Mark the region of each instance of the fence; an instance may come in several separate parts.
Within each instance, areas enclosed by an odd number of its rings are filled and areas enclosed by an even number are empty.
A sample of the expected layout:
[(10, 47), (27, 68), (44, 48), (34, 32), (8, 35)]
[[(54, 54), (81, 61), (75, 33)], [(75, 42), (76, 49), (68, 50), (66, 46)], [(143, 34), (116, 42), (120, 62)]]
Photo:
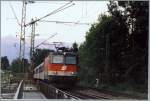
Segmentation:
[(47, 98), (52, 99), (79, 99), (79, 98), (69, 94), (61, 90), (56, 88), (53, 86), (43, 82), (39, 82), (39, 86), (41, 87), (39, 87), (41, 92), (44, 93)]
[(14, 99), (21, 99), (23, 95), (23, 81), (22, 79), (19, 85), (15, 94)]

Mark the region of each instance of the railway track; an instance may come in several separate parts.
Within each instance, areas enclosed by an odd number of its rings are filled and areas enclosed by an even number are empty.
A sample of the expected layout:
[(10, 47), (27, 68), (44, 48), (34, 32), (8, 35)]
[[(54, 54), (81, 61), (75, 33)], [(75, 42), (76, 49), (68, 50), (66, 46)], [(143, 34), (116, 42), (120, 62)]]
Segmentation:
[(82, 99), (108, 99), (107, 97), (103, 96), (98, 96), (94, 94), (90, 93), (85, 93), (84, 95), (84, 92), (80, 92), (80, 90), (69, 89), (65, 90), (63, 89), (59, 89), (54, 86), (50, 84), (48, 84), (44, 82), (40, 82), (40, 87), (41, 85), (40, 89), (44, 94), (47, 98), (52, 99), (79, 99), (77, 100)]
[(106, 99), (110, 100), (119, 99), (128, 99), (129, 100), (130, 99), (135, 100), (139, 100), (148, 99), (143, 97), (137, 96), (136, 96), (125, 94), (115, 92), (103, 90), (100, 90), (88, 88), (81, 88), (80, 90), (80, 87), (76, 89), (75, 88), (71, 90), (67, 90), (66, 92), (70, 94), (78, 97), (82, 99)]
[(107, 100), (126, 99), (130, 100), (129, 99), (135, 100), (138, 99), (142, 99), (140, 98), (131, 96), (127, 96), (126, 94), (121, 94), (113, 92), (105, 91), (106, 90), (99, 91), (95, 89), (78, 87), (77, 88), (67, 89), (59, 89), (54, 86), (50, 84), (48, 84), (44, 82), (40, 82), (40, 88), (41, 92), (43, 92), (45, 96), (49, 99), (79, 99), (77, 100), (82, 99), (89, 99), (102, 100), (106, 99)]
[(97, 100), (106, 99), (110, 99), (110, 98), (102, 96), (98, 96), (94, 94), (80, 93), (82, 92), (74, 91), (64, 91), (67, 93), (77, 97), (80, 99), (99, 99)]

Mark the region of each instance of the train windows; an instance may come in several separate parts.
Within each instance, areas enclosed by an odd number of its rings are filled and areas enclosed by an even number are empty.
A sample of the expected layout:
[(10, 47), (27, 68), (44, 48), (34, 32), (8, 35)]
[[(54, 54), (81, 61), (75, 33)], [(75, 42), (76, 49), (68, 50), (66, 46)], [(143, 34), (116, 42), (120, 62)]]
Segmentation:
[(76, 57), (74, 56), (66, 56), (66, 61), (65, 59), (66, 64), (76, 64)]
[(63, 55), (54, 55), (52, 59), (52, 63), (63, 63)]

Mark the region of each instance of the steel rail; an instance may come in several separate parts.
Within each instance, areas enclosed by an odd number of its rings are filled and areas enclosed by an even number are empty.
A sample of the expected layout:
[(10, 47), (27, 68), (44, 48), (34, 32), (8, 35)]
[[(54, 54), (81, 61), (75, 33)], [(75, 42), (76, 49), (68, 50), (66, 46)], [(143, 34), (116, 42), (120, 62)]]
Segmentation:
[(68, 97), (72, 99), (77, 99), (77, 100), (81, 99), (77, 97), (68, 93), (61, 90), (55, 87), (54, 87), (56, 91), (56, 93), (61, 92), (63, 94), (64, 94), (65, 97)]

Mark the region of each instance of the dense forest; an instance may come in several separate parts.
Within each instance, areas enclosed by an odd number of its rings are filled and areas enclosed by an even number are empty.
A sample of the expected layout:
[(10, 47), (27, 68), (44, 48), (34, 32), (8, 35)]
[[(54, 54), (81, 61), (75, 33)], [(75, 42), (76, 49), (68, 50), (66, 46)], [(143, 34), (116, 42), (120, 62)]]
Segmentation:
[(96, 78), (99, 82), (98, 87), (102, 87), (102, 85), (112, 86), (127, 85), (125, 86), (126, 88), (128, 84), (131, 88), (133, 87), (139, 89), (143, 89), (147, 92), (148, 82), (148, 1), (111, 1), (108, 5), (108, 14), (101, 14), (98, 19), (96, 23), (92, 24), (90, 29), (89, 30), (86, 34), (86, 40), (79, 46), (79, 50), (78, 52), (79, 56), (80, 74), (79, 72), (80, 81), (84, 84), (90, 86), (94, 85), (96, 82)]

